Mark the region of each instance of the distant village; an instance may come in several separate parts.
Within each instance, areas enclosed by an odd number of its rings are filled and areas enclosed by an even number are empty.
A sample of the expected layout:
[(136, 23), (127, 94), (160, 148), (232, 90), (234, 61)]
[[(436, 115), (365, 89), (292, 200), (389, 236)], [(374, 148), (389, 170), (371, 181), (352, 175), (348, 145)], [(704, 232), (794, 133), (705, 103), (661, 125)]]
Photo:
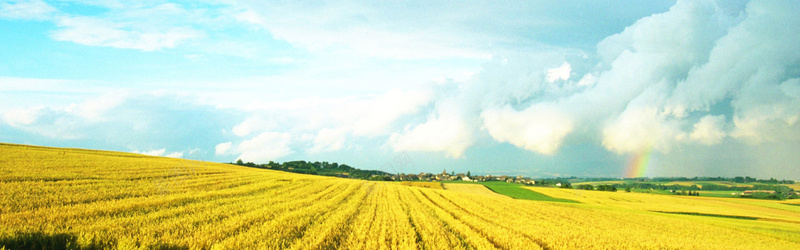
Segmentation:
[(390, 175), (390, 179), (393, 181), (464, 181), (473, 182), (496, 181), (500, 181), (510, 183), (516, 183), (528, 185), (535, 185), (536, 181), (527, 177), (520, 176), (514, 177), (504, 175), (500, 176), (484, 175), (475, 175), (459, 173), (458, 174), (452, 173), (447, 173), (446, 170), (439, 174), (426, 173), (422, 172), (418, 174), (400, 174)]
[[(280, 163), (270, 161), (266, 164), (258, 164), (237, 160), (236, 165), (292, 172), (297, 173), (379, 181), (454, 181), (479, 182), (496, 181), (526, 185), (549, 186), (564, 188), (573, 188), (571, 183), (589, 182), (622, 181), (626, 183), (609, 183), (596, 185), (586, 184), (578, 185), (578, 189), (609, 191), (615, 191), (619, 189), (632, 190), (658, 190), (670, 192), (675, 195), (698, 194), (694, 191), (732, 191), (731, 196), (773, 199), (800, 198), (800, 194), (795, 190), (782, 184), (795, 184), (793, 180), (759, 179), (746, 176), (729, 178), (723, 177), (700, 177), (688, 178), (684, 177), (628, 178), (611, 178), (607, 177), (593, 178), (580, 178), (576, 177), (535, 179), (529, 177), (501, 175), (472, 175), (468, 170), (467, 174), (443, 171), (439, 174), (435, 174), (422, 172), (418, 174), (393, 174), (377, 170), (362, 170), (343, 164), (324, 162), (293, 161)], [(688, 186), (675, 182), (703, 182), (702, 186), (695, 184)], [(742, 185), (723, 185), (718, 182), (742, 183)]]

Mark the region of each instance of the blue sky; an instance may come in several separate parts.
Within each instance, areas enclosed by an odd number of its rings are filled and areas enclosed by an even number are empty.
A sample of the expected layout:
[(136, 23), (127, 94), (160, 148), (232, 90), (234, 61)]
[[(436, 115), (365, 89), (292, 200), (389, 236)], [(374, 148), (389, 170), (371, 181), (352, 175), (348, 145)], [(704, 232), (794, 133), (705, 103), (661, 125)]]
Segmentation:
[(60, 1), (0, 1), (0, 142), (112, 150), (222, 162), (239, 160), (258, 162), (300, 160), (341, 162), (361, 168), (410, 173), (447, 171), (535, 176), (624, 176), (629, 161), (637, 155), (650, 155), (645, 176), (750, 176), (800, 179), (800, 57), (800, 19), (795, 15), (800, 4), (793, 1), (556, 1), (519, 2), (507, 1), (405, 1), (373, 3), (366, 1), (179, 1), (64, 0)]

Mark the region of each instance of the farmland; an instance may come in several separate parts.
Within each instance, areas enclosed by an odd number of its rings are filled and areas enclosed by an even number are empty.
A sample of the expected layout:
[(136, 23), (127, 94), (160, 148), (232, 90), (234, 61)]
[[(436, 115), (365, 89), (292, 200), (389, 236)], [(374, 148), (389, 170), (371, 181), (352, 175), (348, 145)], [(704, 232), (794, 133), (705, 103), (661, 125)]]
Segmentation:
[(575, 201), (567, 199), (554, 198), (529, 189), (522, 188), (522, 184), (502, 182), (500, 181), (492, 181), (477, 183), (454, 181), (449, 182), (451, 183), (444, 184), (452, 187), (447, 189), (453, 189), (461, 191), (464, 191), (466, 187), (460, 187), (455, 185), (468, 186), (480, 186), (478, 187), (472, 187), (471, 190), (476, 193), (485, 193), (486, 191), (512, 198), (519, 199), (540, 201), (559, 202), (576, 203)]
[(507, 198), (509, 197), (497, 193), (487, 188), (483, 185), (479, 184), (465, 183), (442, 183), (444, 189), (452, 191), (468, 193), (472, 194), (476, 194), (487, 195), (497, 197), (503, 197)]
[(446, 182), (444, 188), (411, 183), (377, 182), (298, 174), (223, 164), (113, 152), (0, 144), (0, 245), (10, 249), (26, 248), (211, 249), (315, 249), (326, 248), (375, 249), (382, 248), (415, 249), (551, 249), (619, 248), (640, 249), (678, 248), (692, 249), (800, 249), (800, 208), (795, 201), (768, 201), (587, 191), (547, 188), (530, 188), (535, 192), (556, 199), (572, 200), (580, 203), (552, 202), (510, 198), (486, 193), (486, 189), (454, 186)]

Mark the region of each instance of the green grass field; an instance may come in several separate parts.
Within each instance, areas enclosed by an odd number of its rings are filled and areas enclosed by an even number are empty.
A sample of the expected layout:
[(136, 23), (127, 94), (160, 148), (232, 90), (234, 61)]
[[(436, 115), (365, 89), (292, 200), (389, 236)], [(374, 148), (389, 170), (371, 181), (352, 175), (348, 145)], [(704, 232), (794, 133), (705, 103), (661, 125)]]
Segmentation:
[(499, 181), (490, 181), (488, 182), (479, 183), (485, 186), (491, 190), (497, 193), (505, 195), (515, 199), (521, 199), (543, 201), (557, 202), (574, 203), (580, 203), (574, 200), (555, 198), (530, 190), (522, 188), (521, 184), (501, 182)]
[(483, 185), (492, 191), (496, 193), (516, 199), (557, 202), (572, 203), (580, 203), (574, 200), (555, 198), (527, 189), (522, 188), (523, 184), (501, 182), (501, 181), (476, 182), (456, 181), (442, 181), (442, 183), (458, 183), (478, 185)]
[(739, 193), (741, 192), (733, 191), (699, 191), (700, 195), (700, 196), (717, 197), (728, 198), (735, 197), (737, 197), (731, 194), (733, 193)]

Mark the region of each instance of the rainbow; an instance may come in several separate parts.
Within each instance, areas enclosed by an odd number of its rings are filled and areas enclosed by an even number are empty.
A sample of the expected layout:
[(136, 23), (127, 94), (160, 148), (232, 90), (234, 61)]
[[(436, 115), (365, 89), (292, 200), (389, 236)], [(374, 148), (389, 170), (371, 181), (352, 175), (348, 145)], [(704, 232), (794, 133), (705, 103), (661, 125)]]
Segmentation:
[(646, 173), (651, 156), (653, 151), (651, 146), (650, 146), (634, 154), (629, 161), (626, 170), (625, 176), (629, 178), (643, 177)]

